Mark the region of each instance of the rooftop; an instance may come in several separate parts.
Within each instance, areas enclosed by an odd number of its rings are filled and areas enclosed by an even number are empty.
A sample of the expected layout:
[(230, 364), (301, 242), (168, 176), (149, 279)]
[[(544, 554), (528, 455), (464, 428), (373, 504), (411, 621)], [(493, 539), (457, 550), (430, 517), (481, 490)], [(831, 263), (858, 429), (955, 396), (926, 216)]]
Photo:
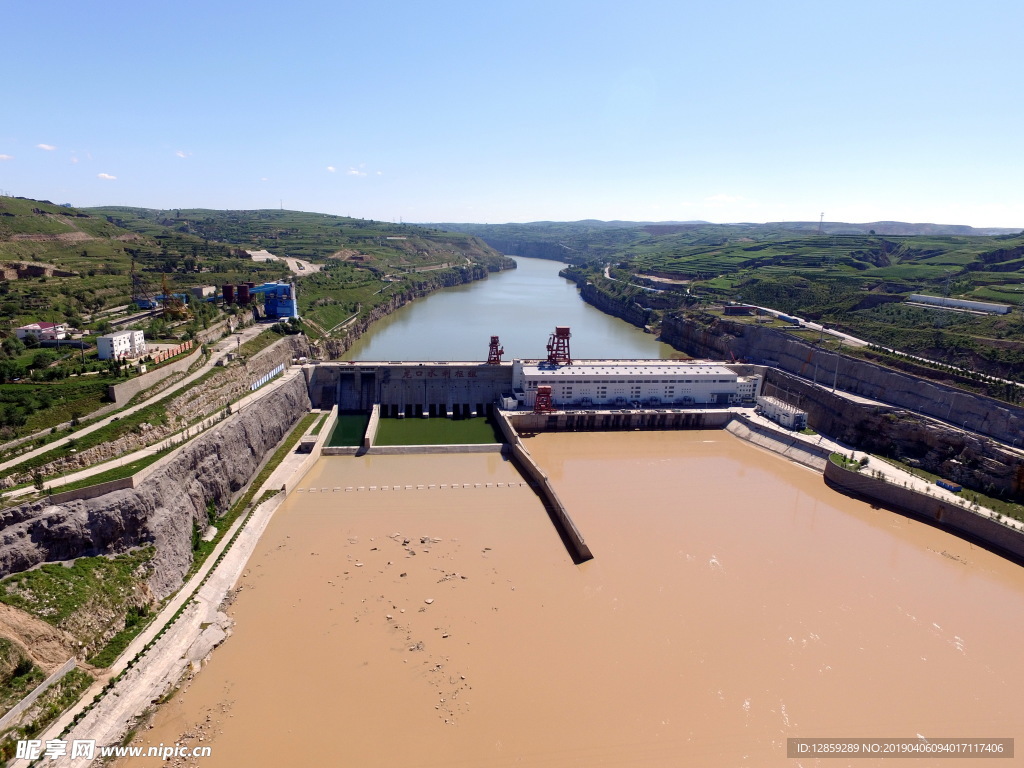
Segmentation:
[(611, 375), (625, 375), (648, 376), (657, 375), (676, 376), (680, 375), (737, 377), (735, 373), (721, 364), (695, 361), (611, 360), (588, 360), (586, 361), (575, 361), (570, 365), (552, 365), (545, 362), (522, 362), (523, 372), (531, 376), (562, 376), (571, 375), (590, 376), (606, 374)]

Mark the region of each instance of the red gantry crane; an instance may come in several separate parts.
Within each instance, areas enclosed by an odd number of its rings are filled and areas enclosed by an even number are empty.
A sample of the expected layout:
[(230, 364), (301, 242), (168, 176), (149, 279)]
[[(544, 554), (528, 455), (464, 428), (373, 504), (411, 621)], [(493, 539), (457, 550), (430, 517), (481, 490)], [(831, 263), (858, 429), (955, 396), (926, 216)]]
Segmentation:
[(552, 364), (557, 365), (561, 364), (572, 365), (569, 341), (571, 335), (569, 327), (563, 326), (557, 326), (554, 333), (550, 337), (547, 346), (548, 357), (547, 361)]
[(490, 338), (490, 343), (487, 364), (490, 365), (497, 365), (501, 363), (501, 358), (504, 353), (503, 349), (499, 343), (499, 336), (493, 334)]

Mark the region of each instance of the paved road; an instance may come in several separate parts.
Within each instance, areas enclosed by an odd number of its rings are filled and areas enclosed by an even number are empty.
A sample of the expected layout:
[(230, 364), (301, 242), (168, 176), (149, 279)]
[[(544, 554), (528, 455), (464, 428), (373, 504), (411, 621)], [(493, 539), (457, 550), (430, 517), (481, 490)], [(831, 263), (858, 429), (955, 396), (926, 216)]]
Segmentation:
[[(65, 475), (48, 479), (45, 485), (51, 492), (61, 487), (130, 463), (154, 454), (164, 449), (193, 438), (221, 421), (223, 415), (219, 413), (205, 418), (201, 421), (154, 444), (108, 461)], [(231, 404), (232, 413), (238, 413), (298, 375), (302, 375), (300, 366), (291, 366), (281, 376)], [(35, 488), (30, 486), (3, 494), (5, 500), (14, 499), (37, 492)]]
[(94, 423), (79, 429), (65, 437), (1, 463), (0, 471), (58, 447), (65, 445), (71, 440), (90, 433), (110, 423), (114, 420), (129, 415), (166, 396), (180, 390), (189, 385), (208, 371), (229, 352), (235, 351), (240, 343), (244, 343), (265, 330), (266, 326), (256, 324), (221, 340), (215, 345), (207, 363), (194, 373), (150, 398), (138, 404), (115, 412)]

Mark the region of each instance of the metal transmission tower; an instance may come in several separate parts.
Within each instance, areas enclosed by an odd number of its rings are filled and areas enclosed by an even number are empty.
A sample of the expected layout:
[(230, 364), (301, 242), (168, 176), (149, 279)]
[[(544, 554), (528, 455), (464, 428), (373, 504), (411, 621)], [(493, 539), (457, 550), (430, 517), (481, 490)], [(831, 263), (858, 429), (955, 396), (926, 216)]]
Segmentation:
[(822, 212), (820, 216), (818, 232), (816, 233), (819, 235), (823, 234), (822, 233), (823, 222), (824, 212)]
[(572, 363), (569, 342), (571, 335), (569, 327), (563, 326), (557, 326), (554, 333), (551, 334), (547, 347), (548, 356), (547, 362), (555, 365), (564, 364), (571, 365)]
[(133, 255), (131, 263), (131, 301), (141, 309), (151, 309), (157, 306), (153, 290), (136, 270), (136, 262)]

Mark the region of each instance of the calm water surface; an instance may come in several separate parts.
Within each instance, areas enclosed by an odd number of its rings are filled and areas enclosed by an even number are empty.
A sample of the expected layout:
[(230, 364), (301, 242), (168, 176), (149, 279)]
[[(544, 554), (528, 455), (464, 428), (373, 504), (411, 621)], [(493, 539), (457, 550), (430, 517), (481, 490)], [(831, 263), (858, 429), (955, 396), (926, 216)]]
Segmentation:
[(498, 335), (505, 350), (505, 359), (546, 357), (546, 344), (556, 325), (569, 325), (572, 329), (571, 352), (577, 358), (669, 358), (685, 356), (641, 330), (594, 308), (582, 300), (574, 283), (557, 275), (564, 264), (555, 261), (516, 257), (518, 269), (492, 274), (485, 280), (443, 290), (416, 301), (377, 322), (343, 357), (347, 360), (486, 360), (490, 336)]
[[(573, 566), (536, 495), (500, 455), (324, 457), (276, 513), (251, 560), (234, 607), (235, 632), (189, 687), (170, 702), (135, 743), (170, 743), (202, 726), (214, 753), (201, 767), (277, 768), (284, 765), (411, 766), (660, 766), (823, 768), (882, 766), (881, 760), (788, 760), (786, 737), (1024, 737), (1018, 694), (1024, 685), (1024, 570), (936, 529), (832, 492), (820, 476), (719, 431), (659, 433), (544, 434), (526, 441), (593, 548), (595, 560)], [(957, 758), (949, 766), (1018, 764)]]

